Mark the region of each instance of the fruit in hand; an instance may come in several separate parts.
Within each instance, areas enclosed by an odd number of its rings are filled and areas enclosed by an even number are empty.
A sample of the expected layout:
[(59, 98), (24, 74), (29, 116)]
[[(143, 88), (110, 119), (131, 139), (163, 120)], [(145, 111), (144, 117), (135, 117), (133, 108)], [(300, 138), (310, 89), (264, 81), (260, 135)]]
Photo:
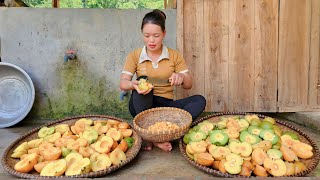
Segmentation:
[(151, 87), (152, 89), (152, 84), (150, 83), (145, 79), (140, 79), (138, 85), (139, 90), (144, 91), (146, 91), (150, 89)]

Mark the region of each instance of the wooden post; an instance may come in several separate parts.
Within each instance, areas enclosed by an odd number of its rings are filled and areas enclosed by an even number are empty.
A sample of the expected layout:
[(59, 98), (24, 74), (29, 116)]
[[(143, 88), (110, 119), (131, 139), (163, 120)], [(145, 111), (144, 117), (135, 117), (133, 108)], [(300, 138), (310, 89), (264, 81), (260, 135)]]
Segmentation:
[(59, 8), (60, 6), (60, 0), (52, 0), (52, 7), (55, 8)]
[(177, 7), (177, 0), (164, 0), (164, 9), (176, 9)]

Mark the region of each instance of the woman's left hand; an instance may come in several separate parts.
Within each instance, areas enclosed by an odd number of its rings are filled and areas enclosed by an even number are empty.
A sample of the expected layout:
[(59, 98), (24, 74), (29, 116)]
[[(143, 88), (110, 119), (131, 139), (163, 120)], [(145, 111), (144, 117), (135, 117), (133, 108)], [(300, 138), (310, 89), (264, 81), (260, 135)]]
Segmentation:
[(171, 84), (171, 86), (178, 86), (182, 84), (184, 80), (184, 75), (180, 73), (173, 73), (169, 79), (169, 81)]

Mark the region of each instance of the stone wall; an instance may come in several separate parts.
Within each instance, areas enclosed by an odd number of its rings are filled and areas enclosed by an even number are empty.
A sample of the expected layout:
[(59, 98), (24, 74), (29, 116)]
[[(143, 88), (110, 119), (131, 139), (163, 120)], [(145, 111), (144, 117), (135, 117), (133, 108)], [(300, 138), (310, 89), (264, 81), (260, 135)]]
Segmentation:
[[(56, 119), (74, 115), (89, 114), (105, 114), (130, 119), (127, 106), (128, 97), (120, 102), (119, 80), (124, 60), (127, 54), (134, 49), (143, 46), (142, 36), (140, 31), (141, 21), (145, 13), (151, 10), (126, 10), (104, 9), (50, 9), (28, 8), (0, 8), (0, 23), (1, 57), (2, 61), (17, 65), (26, 71), (33, 81), (36, 89), (36, 97), (34, 105), (29, 115), (35, 119)], [(176, 48), (176, 10), (165, 10), (167, 17), (167, 34), (165, 42), (168, 47)], [(76, 50), (76, 60), (64, 61), (65, 52), (70, 49)]]

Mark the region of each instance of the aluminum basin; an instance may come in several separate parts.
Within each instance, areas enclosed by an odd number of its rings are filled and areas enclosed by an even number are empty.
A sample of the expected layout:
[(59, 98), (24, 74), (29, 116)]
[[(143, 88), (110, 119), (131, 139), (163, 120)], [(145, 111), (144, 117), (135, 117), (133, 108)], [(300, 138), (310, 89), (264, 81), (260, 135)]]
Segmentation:
[(13, 64), (2, 62), (0, 62), (0, 128), (8, 127), (16, 124), (25, 118), (31, 109), (33, 105), (35, 97), (35, 91), (33, 83), (30, 77), (24, 70), (17, 66)]

